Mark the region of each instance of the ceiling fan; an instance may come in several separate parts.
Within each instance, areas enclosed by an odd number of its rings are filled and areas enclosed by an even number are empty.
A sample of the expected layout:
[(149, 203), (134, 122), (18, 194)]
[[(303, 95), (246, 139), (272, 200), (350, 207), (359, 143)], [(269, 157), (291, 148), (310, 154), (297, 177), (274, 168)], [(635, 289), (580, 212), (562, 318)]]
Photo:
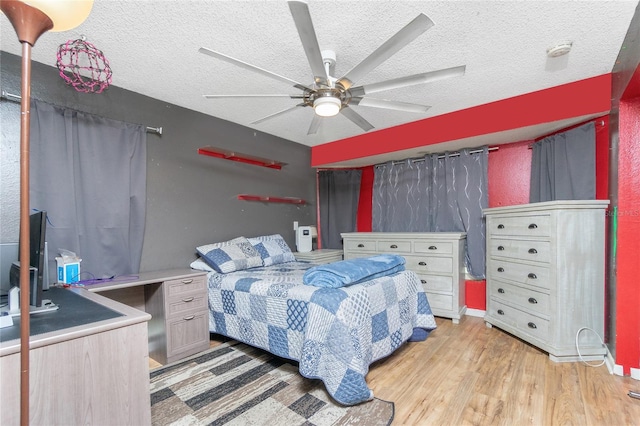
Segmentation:
[(264, 121), (287, 113), (299, 107), (312, 107), (315, 113), (308, 131), (309, 135), (316, 133), (323, 117), (331, 117), (340, 113), (367, 132), (375, 127), (349, 106), (353, 105), (421, 113), (426, 111), (431, 107), (417, 104), (368, 97), (364, 95), (424, 83), (465, 74), (465, 66), (460, 66), (391, 79), (376, 83), (354, 86), (354, 83), (370, 72), (434, 25), (426, 15), (420, 14), (362, 61), (340, 78), (332, 76), (336, 58), (335, 52), (327, 50), (321, 52), (307, 3), (300, 1), (289, 1), (288, 3), (315, 81), (310, 85), (305, 85), (283, 76), (207, 48), (201, 47), (199, 52), (289, 84), (303, 92), (298, 94), (250, 94), (202, 95), (207, 99), (224, 98), (253, 98), (286, 97), (293, 99), (301, 99), (300, 103), (257, 120), (250, 124), (258, 124)]

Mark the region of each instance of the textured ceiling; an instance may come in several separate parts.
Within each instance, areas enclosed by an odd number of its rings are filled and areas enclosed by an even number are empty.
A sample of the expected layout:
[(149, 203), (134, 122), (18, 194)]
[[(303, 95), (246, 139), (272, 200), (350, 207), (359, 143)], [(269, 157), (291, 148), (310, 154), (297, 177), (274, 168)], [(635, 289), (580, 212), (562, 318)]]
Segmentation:
[[(372, 97), (432, 106), (426, 113), (399, 112), (361, 106), (351, 106), (378, 130), (459, 110), (611, 72), (637, 5), (637, 1), (309, 1), (308, 5), (321, 49), (332, 49), (338, 54), (334, 76), (341, 77), (420, 13), (427, 15), (435, 25), (355, 84), (364, 84), (466, 64), (466, 75), (421, 85), (375, 93)], [(91, 15), (79, 28), (63, 33), (47, 33), (39, 39), (33, 51), (34, 61), (54, 65), (58, 44), (83, 36), (106, 54), (113, 72), (113, 85), (311, 146), (362, 134), (362, 130), (342, 115), (324, 119), (317, 135), (306, 135), (313, 116), (312, 108), (301, 108), (255, 125), (251, 122), (294, 105), (300, 101), (287, 98), (265, 99), (204, 99), (202, 94), (297, 94), (301, 92), (284, 83), (199, 53), (199, 47), (209, 48), (308, 85), (312, 83), (313, 77), (286, 1), (163, 1), (95, 0)], [(1, 50), (20, 55), (20, 46), (6, 17), (1, 16)], [(551, 59), (546, 56), (547, 49), (561, 42), (573, 42), (569, 55)], [(546, 127), (538, 125), (536, 132), (543, 135)], [(520, 135), (510, 134), (511, 140), (518, 140)], [(164, 123), (147, 123), (158, 127)]]

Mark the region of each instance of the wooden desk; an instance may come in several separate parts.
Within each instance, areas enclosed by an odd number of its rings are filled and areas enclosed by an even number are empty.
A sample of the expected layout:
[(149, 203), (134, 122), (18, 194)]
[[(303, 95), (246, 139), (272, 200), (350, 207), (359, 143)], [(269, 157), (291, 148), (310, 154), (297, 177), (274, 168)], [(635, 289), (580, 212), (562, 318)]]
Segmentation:
[[(123, 315), (114, 318), (32, 336), (30, 340), (30, 365), (29, 369), (30, 409), (29, 424), (37, 425), (54, 424), (67, 425), (94, 424), (147, 425), (151, 423), (148, 348), (146, 344), (148, 314), (79, 288), (67, 289)], [(0, 425), (18, 425), (20, 420), (20, 339), (15, 339), (0, 343)]]
[(206, 272), (186, 268), (141, 273), (130, 280), (116, 280), (102, 284), (92, 284), (86, 288), (92, 292), (98, 292), (102, 295), (151, 314), (152, 318), (148, 323), (149, 345), (149, 354), (151, 358), (162, 364), (170, 363), (202, 351), (209, 348), (209, 319)]

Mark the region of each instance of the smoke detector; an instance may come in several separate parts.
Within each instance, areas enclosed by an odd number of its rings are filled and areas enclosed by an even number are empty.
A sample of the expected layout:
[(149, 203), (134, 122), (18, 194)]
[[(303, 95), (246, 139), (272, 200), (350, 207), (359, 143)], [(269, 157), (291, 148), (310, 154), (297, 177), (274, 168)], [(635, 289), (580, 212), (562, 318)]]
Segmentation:
[(547, 49), (547, 56), (551, 58), (554, 58), (559, 57), (565, 55), (569, 53), (572, 47), (572, 42), (567, 42), (559, 44)]

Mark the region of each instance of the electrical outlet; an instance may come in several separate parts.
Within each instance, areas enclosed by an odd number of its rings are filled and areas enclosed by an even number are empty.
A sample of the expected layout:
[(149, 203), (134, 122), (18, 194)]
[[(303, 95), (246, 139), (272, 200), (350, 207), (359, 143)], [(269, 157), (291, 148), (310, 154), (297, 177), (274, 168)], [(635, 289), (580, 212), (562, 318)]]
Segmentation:
[(294, 221), (293, 224), (293, 229), (295, 232), (298, 228), (298, 221)]

